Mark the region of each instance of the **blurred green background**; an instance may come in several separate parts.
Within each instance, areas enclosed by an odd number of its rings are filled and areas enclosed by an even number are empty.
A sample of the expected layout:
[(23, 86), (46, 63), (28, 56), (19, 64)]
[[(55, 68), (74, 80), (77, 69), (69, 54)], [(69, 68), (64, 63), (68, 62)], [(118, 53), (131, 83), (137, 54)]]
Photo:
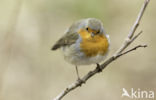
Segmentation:
[[(49, 100), (53, 98), (67, 86), (76, 80), (76, 74), (74, 66), (71, 65), (64, 61), (62, 54), (59, 50), (54, 52), (50, 50), (53, 44), (63, 35), (65, 30), (74, 22), (83, 18), (94, 17), (102, 20), (106, 32), (110, 35), (111, 43), (111, 48), (109, 56), (113, 54), (120, 46), (124, 40), (133, 24), (140, 9), (144, 1), (145, 0), (0, 0), (0, 75), (0, 100)], [(147, 91), (151, 90), (156, 92), (156, 52), (156, 33), (156, 19), (156, 0), (151, 0), (144, 15), (139, 28), (137, 32), (143, 29), (143, 33), (129, 48), (139, 44), (148, 44), (148, 48), (142, 48), (128, 54), (129, 55), (124, 56), (112, 63), (101, 73), (88, 80), (86, 84), (67, 95), (63, 100), (133, 100), (125, 97), (121, 97), (123, 87), (129, 90), (132, 88), (136, 89), (147, 90)], [(95, 68), (95, 64), (90, 66), (80, 66), (79, 71), (81, 76), (85, 75), (89, 71)]]

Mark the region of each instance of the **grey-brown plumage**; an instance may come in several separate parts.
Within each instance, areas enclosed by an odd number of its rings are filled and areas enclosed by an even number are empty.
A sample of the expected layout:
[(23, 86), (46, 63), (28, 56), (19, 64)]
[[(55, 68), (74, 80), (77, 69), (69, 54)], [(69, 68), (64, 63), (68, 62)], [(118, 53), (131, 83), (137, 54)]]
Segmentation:
[(66, 34), (55, 43), (51, 50), (56, 50), (61, 47), (66, 46), (70, 46), (70, 45), (75, 43), (78, 38), (78, 33), (68, 33)]
[[(83, 19), (76, 22), (72, 24), (64, 35), (64, 36), (59, 39), (54, 45), (52, 48), (52, 50), (56, 50), (60, 48), (63, 48), (60, 50), (62, 50), (64, 55), (64, 59), (70, 63), (76, 66), (76, 70), (78, 78), (79, 79), (78, 71), (77, 66), (78, 65), (86, 65), (98, 63), (102, 61), (107, 56), (107, 52), (103, 51), (105, 52), (105, 54), (101, 54), (97, 49), (100, 47), (100, 49), (98, 50), (105, 50), (105, 47), (108, 48), (108, 47), (104, 45), (106, 41), (108, 39), (109, 40), (108, 34), (107, 36), (104, 32), (104, 31), (102, 23), (100, 20), (93, 18), (86, 18), (88, 19)], [(90, 46), (90, 47), (89, 49), (86, 49), (87, 53), (91, 49), (91, 52), (97, 51), (96, 55), (92, 56), (87, 56), (86, 52), (82, 49), (86, 47), (86, 45), (81, 45), (85, 43), (86, 41)], [(100, 42), (95, 40), (96, 37), (94, 38), (95, 35), (100, 36), (104, 36), (102, 37), (101, 37)], [(99, 45), (95, 46), (96, 43), (100, 43), (101, 45), (101, 40), (103, 45), (101, 48)], [(93, 46), (91, 48), (92, 45), (89, 44), (95, 44)], [(84, 40), (84, 42), (83, 43), (83, 38)], [(107, 39), (105, 39), (106, 37)], [(90, 40), (94, 40), (92, 41)]]
[(68, 30), (63, 37), (60, 38), (54, 45), (51, 50), (56, 50), (61, 47), (66, 46), (70, 46), (70, 45), (75, 43), (79, 37), (79, 34), (77, 32), (79, 28), (80, 24), (83, 24), (81, 23), (85, 20), (80, 20), (76, 22), (71, 25)]
[(87, 29), (85, 28), (90, 27), (91, 29), (99, 31), (99, 33), (103, 33), (102, 34), (104, 33), (102, 22), (101, 24), (100, 20), (93, 18), (90, 18), (86, 19), (80, 20), (72, 24), (68, 30), (63, 37), (60, 38), (54, 45), (51, 50), (56, 50), (61, 47), (67, 46), (71, 46), (70, 45), (75, 43), (79, 37), (79, 34), (77, 32), (81, 29)]

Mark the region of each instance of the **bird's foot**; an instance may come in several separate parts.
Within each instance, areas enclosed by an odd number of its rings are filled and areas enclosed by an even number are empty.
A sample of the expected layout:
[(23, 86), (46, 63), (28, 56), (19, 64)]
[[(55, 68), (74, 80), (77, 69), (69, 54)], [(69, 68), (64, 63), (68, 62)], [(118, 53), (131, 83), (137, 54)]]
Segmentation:
[(78, 82), (80, 87), (81, 87), (81, 85), (85, 83), (85, 81), (79, 78), (78, 77), (77, 82)]
[(95, 68), (99, 71), (97, 72), (102, 72), (102, 70), (101, 66), (97, 63), (97, 67)]

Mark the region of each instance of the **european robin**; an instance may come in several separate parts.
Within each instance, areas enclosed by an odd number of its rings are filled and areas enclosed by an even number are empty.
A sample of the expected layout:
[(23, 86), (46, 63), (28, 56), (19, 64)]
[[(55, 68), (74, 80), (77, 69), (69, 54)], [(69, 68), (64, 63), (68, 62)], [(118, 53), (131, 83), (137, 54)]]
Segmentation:
[(97, 68), (99, 65), (99, 63), (105, 59), (108, 53), (110, 44), (109, 35), (106, 34), (104, 30), (102, 22), (100, 20), (93, 18), (86, 18), (88, 19), (83, 19), (78, 21), (74, 23), (70, 26), (62, 37), (56, 42), (52, 48), (52, 50), (56, 50), (60, 48), (63, 52), (65, 60), (74, 65), (75, 65), (78, 78), (79, 79), (78, 69), (77, 66), (82, 65), (97, 64)]

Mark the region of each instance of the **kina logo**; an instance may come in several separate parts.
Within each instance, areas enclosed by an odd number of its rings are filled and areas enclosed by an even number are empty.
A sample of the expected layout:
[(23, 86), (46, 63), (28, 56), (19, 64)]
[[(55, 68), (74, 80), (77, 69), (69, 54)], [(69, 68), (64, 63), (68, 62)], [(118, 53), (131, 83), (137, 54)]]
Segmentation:
[(122, 90), (122, 97), (126, 97), (134, 99), (148, 99), (148, 100), (150, 99), (154, 99), (154, 91), (150, 91), (142, 90), (138, 88), (139, 89), (135, 89), (131, 88), (128, 92), (124, 87)]

